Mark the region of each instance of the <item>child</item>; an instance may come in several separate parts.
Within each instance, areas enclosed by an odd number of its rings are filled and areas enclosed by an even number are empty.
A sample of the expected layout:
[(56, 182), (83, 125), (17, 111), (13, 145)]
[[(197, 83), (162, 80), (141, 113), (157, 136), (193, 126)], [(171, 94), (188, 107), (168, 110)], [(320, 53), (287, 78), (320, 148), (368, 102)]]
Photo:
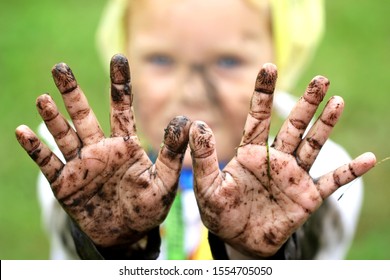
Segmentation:
[[(44, 95), (37, 99), (38, 109), (66, 162), (66, 166), (46, 148), (27, 127), (21, 126), (16, 130), (19, 141), (37, 163), (48, 180), (57, 199), (68, 215), (51, 203), (47, 220), (59, 222), (53, 229), (56, 257), (107, 258), (166, 258), (170, 259), (245, 258), (344, 258), (355, 228), (362, 195), (362, 185), (360, 178), (339, 202), (336, 189), (364, 174), (375, 165), (375, 158), (370, 152), (352, 161), (341, 147), (327, 140), (343, 109), (343, 101), (339, 96), (330, 99), (319, 119), (303, 137), (305, 131), (329, 85), (327, 78), (318, 76), (312, 80), (302, 98), (293, 106), (292, 96), (279, 92), (273, 96), (277, 74), (276, 67), (265, 62), (276, 62), (280, 68), (278, 84), (282, 90), (288, 89), (311, 52), (321, 32), (322, 5), (316, 1), (217, 0), (211, 1), (187, 0), (157, 0), (131, 1), (111, 1), (101, 33), (102, 44), (110, 55), (118, 51), (128, 54), (132, 69), (131, 83), (127, 59), (119, 54), (111, 59), (111, 137), (105, 137), (70, 69), (64, 64), (55, 65), (52, 72), (74, 125), (75, 131), (59, 113), (51, 97)], [(277, 113), (286, 120), (273, 142), (268, 139), (273, 101)], [(259, 66), (264, 64), (255, 81)], [(133, 117), (137, 115), (137, 129)], [(137, 134), (144, 143), (141, 147)]]

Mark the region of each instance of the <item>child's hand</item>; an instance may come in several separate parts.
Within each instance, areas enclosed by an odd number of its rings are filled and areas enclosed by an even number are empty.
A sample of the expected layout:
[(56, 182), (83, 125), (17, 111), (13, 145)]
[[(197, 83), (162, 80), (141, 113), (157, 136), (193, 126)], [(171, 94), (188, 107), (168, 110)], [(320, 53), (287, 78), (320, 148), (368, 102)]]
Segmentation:
[(302, 225), (321, 204), (323, 200), (333, 193), (338, 187), (346, 184), (370, 170), (376, 163), (375, 155), (369, 153), (364, 154), (349, 163), (315, 180), (311, 178), (308, 172), (338, 119), (343, 109), (343, 100), (339, 97), (332, 97), (325, 107), (320, 117), (302, 140), (303, 134), (327, 90), (329, 83), (325, 77), (317, 77), (312, 80), (304, 95), (298, 102), (279, 132), (272, 146), (268, 148), (268, 137), (273, 95), (277, 75), (275, 66), (268, 64), (263, 67), (258, 76), (241, 143), (235, 156), (222, 171), (219, 171), (214, 138), (210, 129), (203, 122), (194, 122), (190, 129), (190, 144), (194, 165), (195, 191), (203, 222), (209, 230), (237, 250), (252, 257), (272, 257), (296, 229)]
[(17, 127), (16, 134), (19, 142), (37, 164), (50, 183), (54, 194), (65, 210), (88, 236), (97, 244), (104, 247), (135, 242), (164, 220), (174, 199), (183, 156), (187, 146), (190, 121), (184, 117), (178, 117), (172, 120), (165, 131), (164, 144), (154, 165), (141, 146), (137, 137), (132, 105), (133, 98), (131, 90), (129, 66), (126, 58), (118, 54), (111, 60), (111, 137), (105, 137), (85, 97), (68, 66), (64, 64), (58, 64), (53, 68), (52, 73), (56, 84), (61, 93), (68, 112), (75, 126), (75, 131), (59, 112), (50, 95), (43, 95), (37, 98), (37, 108), (66, 160), (66, 165), (46, 147), (27, 126)]

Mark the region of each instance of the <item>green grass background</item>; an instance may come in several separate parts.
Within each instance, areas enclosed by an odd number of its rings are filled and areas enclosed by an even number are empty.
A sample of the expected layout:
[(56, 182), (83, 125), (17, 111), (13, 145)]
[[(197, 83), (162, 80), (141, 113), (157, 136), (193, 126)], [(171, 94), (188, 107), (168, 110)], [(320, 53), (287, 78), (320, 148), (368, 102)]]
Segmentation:
[[(48, 241), (42, 230), (36, 192), (36, 181), (38, 169), (21, 148), (15, 139), (14, 130), (19, 124), (26, 124), (35, 129), (41, 120), (35, 109), (35, 100), (38, 95), (49, 91), (62, 109), (60, 97), (52, 81), (50, 70), (55, 63), (63, 61), (71, 66), (104, 129), (108, 132), (108, 76), (96, 52), (95, 31), (105, 0), (66, 1), (50, 0), (31, 1), (23, 0), (4, 1), (0, 0), (0, 194), (0, 259), (48, 259)], [(390, 84), (389, 74), (390, 24), (387, 14), (390, 10), (390, 2), (381, 0), (363, 1), (344, 0), (340, 1), (327, 1), (327, 32), (317, 54), (293, 92), (297, 95), (301, 94), (312, 77), (318, 74), (326, 75), (331, 81), (330, 95), (342, 95), (347, 104), (343, 116), (333, 133), (332, 138), (346, 147), (353, 157), (365, 151), (373, 151), (379, 160), (390, 156), (389, 140), (390, 100), (389, 94)], [(364, 205), (358, 231), (348, 259), (390, 259), (390, 161), (381, 164), (364, 177), (366, 187)]]

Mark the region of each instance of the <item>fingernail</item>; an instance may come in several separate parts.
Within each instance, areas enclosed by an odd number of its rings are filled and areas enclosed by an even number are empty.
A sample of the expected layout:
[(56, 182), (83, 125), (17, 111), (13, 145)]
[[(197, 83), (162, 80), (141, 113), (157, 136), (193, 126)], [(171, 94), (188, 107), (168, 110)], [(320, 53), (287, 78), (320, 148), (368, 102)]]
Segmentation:
[(65, 94), (70, 92), (74, 90), (77, 86), (77, 82), (72, 72), (72, 71), (67, 64), (63, 63), (57, 63), (52, 69), (52, 75), (55, 83), (57, 87), (62, 94)]

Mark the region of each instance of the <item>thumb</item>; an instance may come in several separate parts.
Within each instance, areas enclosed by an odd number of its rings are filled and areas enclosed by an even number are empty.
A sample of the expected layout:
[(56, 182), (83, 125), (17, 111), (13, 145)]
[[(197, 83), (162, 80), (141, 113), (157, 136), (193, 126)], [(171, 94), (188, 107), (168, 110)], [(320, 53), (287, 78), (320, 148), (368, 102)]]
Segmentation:
[(171, 120), (165, 130), (164, 141), (159, 152), (155, 165), (156, 170), (159, 175), (160, 179), (163, 181), (165, 186), (176, 186), (182, 166), (183, 159), (187, 148), (189, 136), (189, 130), (191, 122), (187, 117), (183, 116), (178, 116)]
[(204, 122), (196, 121), (191, 124), (189, 135), (189, 142), (193, 164), (194, 180), (194, 188), (197, 195), (201, 195), (212, 187), (217, 185), (215, 180), (220, 180), (220, 173), (218, 161), (215, 146), (215, 138), (210, 128)]

